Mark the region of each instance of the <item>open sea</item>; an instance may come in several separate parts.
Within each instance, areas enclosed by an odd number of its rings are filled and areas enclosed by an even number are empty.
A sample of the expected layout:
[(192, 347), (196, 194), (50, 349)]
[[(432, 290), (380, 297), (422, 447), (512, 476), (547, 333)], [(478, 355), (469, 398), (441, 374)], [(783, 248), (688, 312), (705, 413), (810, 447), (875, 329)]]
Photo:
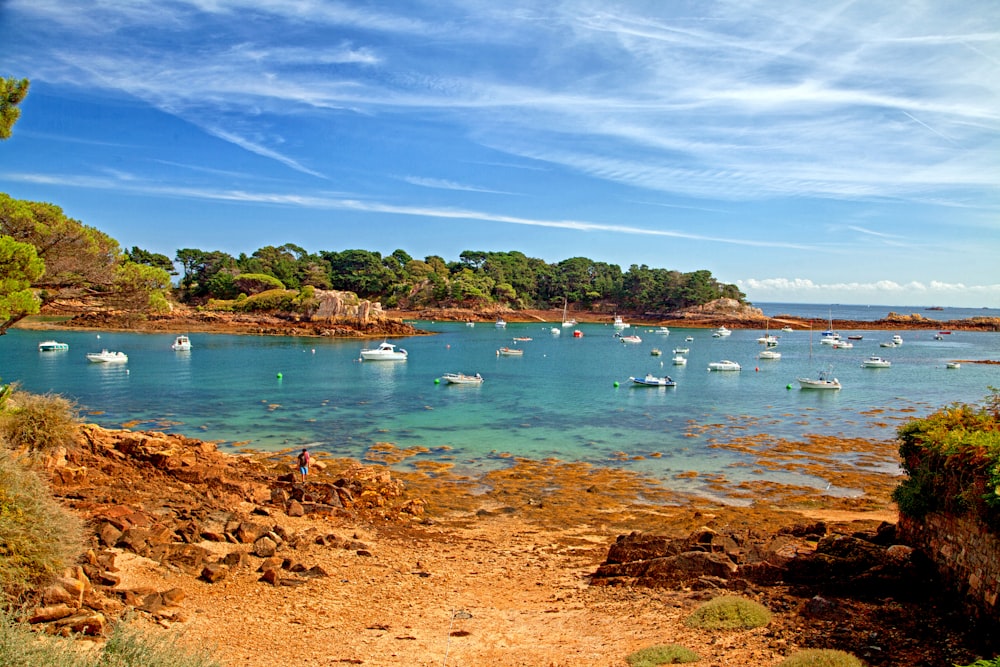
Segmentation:
[[(730, 337), (712, 338), (712, 329), (672, 329), (668, 336), (639, 325), (624, 332), (641, 336), (642, 344), (622, 344), (609, 324), (580, 324), (581, 338), (556, 324), (511, 324), (500, 330), (489, 324), (413, 322), (438, 335), (389, 340), (410, 352), (404, 362), (360, 362), (359, 351), (380, 341), (191, 333), (192, 352), (172, 352), (173, 334), (12, 330), (0, 339), (0, 378), (35, 393), (57, 393), (76, 401), (87, 420), (106, 426), (175, 432), (218, 443), (225, 452), (246, 448), (271, 451), (305, 447), (361, 460), (376, 442), (423, 452), (399, 465), (429, 460), (448, 461), (460, 473), (474, 475), (509, 463), (510, 457), (580, 461), (625, 468), (673, 482), (679, 472), (724, 473), (735, 481), (751, 474), (738, 452), (711, 447), (711, 439), (762, 435), (796, 441), (815, 434), (891, 441), (901, 420), (926, 414), (954, 402), (980, 402), (1000, 380), (999, 365), (963, 363), (960, 369), (946, 369), (947, 360), (1000, 360), (1000, 333), (955, 331), (935, 341), (935, 330), (901, 331), (904, 345), (891, 349), (878, 346), (896, 332), (867, 330), (840, 332), (864, 336), (849, 350), (818, 344), (819, 332), (769, 330), (780, 337), (781, 360), (758, 360), (762, 330), (734, 330)], [(815, 305), (759, 303), (765, 314), (874, 321), (893, 311), (941, 320), (1000, 315), (998, 310)], [(840, 391), (801, 390), (795, 378), (831, 368), (844, 386)], [(89, 363), (85, 354), (103, 349), (126, 351), (130, 359), (124, 366)], [(480, 386), (458, 386), (435, 381), (445, 372), (481, 373), (486, 381)], [(671, 375), (677, 387), (633, 387), (629, 376)], [(740, 362), (743, 372), (708, 372), (708, 363), (725, 359)], [(861, 361), (872, 354), (890, 359), (891, 369), (861, 368)], [(38, 343), (49, 338), (70, 344), (69, 351), (39, 352)], [(675, 347), (689, 347), (687, 366), (672, 365)], [(524, 348), (523, 357), (497, 356), (502, 346)], [(773, 480), (821, 484), (821, 480), (787, 479), (789, 473), (774, 471)], [(700, 429), (712, 431), (712, 438), (692, 436)]]

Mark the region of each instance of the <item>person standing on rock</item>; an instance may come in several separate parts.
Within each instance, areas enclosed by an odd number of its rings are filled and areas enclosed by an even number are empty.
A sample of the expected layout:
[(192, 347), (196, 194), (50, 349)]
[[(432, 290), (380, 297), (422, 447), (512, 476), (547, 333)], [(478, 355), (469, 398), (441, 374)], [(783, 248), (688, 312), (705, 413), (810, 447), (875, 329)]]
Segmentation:
[(303, 449), (301, 453), (298, 455), (297, 460), (302, 483), (304, 484), (309, 471), (309, 467), (311, 459), (310, 455), (307, 449)]

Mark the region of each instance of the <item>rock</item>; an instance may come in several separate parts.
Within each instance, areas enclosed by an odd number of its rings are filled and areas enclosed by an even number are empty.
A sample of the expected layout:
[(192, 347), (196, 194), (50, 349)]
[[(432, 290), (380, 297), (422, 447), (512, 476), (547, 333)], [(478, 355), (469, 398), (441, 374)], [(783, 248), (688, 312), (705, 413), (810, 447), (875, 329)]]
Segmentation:
[(262, 537), (253, 544), (253, 553), (257, 556), (264, 558), (274, 556), (279, 545), (269, 537)]
[(185, 591), (179, 587), (175, 587), (160, 594), (164, 604), (168, 606), (177, 606), (183, 601), (186, 596)]
[(816, 595), (802, 605), (800, 612), (804, 617), (832, 621), (839, 621), (849, 619), (849, 612), (843, 608), (840, 604), (818, 595)]
[(211, 583), (215, 583), (227, 577), (229, 571), (229, 567), (222, 563), (211, 563), (204, 567), (201, 573), (200, 578)]
[(304, 516), (305, 512), (303, 508), (302, 504), (295, 500), (291, 500), (288, 504), (286, 511), (287, 515), (291, 517), (299, 517)]
[(73, 633), (91, 636), (99, 636), (104, 634), (106, 626), (107, 620), (103, 614), (88, 610), (84, 610), (71, 616), (61, 619), (55, 623), (56, 627), (67, 630)]
[(36, 608), (34, 612), (28, 619), (29, 624), (46, 623), (69, 617), (74, 614), (76, 608), (63, 603)]

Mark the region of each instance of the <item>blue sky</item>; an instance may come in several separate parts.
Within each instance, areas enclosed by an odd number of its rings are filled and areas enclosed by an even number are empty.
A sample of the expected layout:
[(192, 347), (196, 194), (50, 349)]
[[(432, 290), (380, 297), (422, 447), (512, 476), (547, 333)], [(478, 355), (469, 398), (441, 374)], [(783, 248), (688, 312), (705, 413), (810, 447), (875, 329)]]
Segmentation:
[(654, 1), (482, 1), (160, 0), (7, 0), (0, 4), (1, 76), (28, 77), (33, 83), (12, 139), (0, 144), (0, 190), (17, 198), (51, 202), (121, 242), (172, 256), (182, 247), (250, 254), (261, 246), (294, 243), (312, 252), (357, 248), (457, 260), (461, 250), (515, 250), (552, 262), (580, 255), (628, 268), (632, 263), (684, 271), (708, 269), (721, 281), (735, 283), (756, 301), (1000, 307), (1000, 4), (993, 0), (905, 2)]

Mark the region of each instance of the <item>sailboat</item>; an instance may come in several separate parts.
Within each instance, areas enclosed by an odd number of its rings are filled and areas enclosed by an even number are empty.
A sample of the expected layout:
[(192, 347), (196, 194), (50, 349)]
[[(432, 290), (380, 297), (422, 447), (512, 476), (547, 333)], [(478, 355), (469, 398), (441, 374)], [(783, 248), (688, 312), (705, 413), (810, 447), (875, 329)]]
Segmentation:
[(769, 334), (769, 318), (766, 322), (766, 326), (765, 335), (757, 339), (758, 343), (767, 345), (768, 347), (772, 347), (778, 345), (778, 338), (774, 336)]
[(832, 309), (830, 309), (828, 329), (821, 334), (821, 344), (833, 345), (835, 342), (839, 341), (841, 337), (839, 333), (835, 332), (832, 325)]
[(567, 320), (567, 300), (564, 296), (564, 306), (562, 320), (562, 327), (566, 328), (569, 327), (576, 326), (577, 324), (576, 320), (574, 319)]

